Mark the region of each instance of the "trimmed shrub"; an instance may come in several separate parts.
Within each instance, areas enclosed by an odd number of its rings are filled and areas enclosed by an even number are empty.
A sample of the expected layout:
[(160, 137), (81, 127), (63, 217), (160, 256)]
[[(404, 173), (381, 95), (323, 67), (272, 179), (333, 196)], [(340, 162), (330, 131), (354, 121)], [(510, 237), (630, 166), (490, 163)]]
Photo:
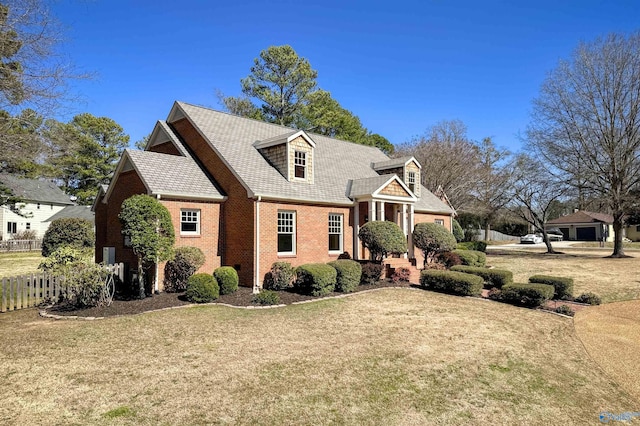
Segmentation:
[(502, 301), (502, 291), (499, 289), (494, 287), (490, 289), (488, 293), (488, 298), (492, 300), (498, 301)]
[(314, 264), (306, 264), (299, 266), (295, 269), (296, 275), (296, 280), (295, 284), (297, 289), (304, 294), (309, 294), (313, 296), (322, 296), (331, 293), (335, 289), (337, 274), (336, 269), (326, 264), (316, 263)]
[(379, 262), (383, 260), (388, 254), (401, 254), (407, 252), (407, 243), (406, 238), (401, 228), (395, 223), (388, 221), (371, 221), (362, 226), (359, 232), (359, 237), (365, 247), (369, 250), (372, 260)]
[(573, 285), (574, 283), (572, 278), (564, 277), (556, 277), (544, 275), (535, 275), (529, 278), (529, 283), (535, 283), (546, 284), (554, 286), (555, 292), (554, 299), (560, 299), (570, 297), (572, 297), (573, 291)]
[(572, 308), (567, 305), (561, 305), (555, 309), (555, 312), (561, 314), (569, 316), (573, 316), (576, 314), (575, 313)]
[(477, 276), (460, 272), (429, 270), (422, 270), (420, 277), (420, 285), (426, 288), (465, 296), (476, 296), (481, 294), (483, 283), (483, 279)]
[(408, 268), (404, 267), (398, 267), (400, 268), (395, 268), (395, 269), (391, 277), (392, 282), (394, 283), (405, 282), (409, 282), (410, 278), (411, 272)]
[(327, 264), (336, 269), (337, 274), (336, 279), (335, 291), (347, 293), (354, 291), (358, 285), (359, 285), (362, 273), (362, 267), (357, 261), (345, 259), (335, 260)]
[(453, 218), (452, 225), (452, 232), (455, 238), (458, 243), (463, 241), (464, 239), (464, 232), (461, 226), (457, 220)]
[(583, 293), (574, 300), (579, 303), (583, 303), (591, 305), (600, 305), (601, 303), (601, 298), (597, 295), (593, 293)]
[(452, 266), (461, 265), (463, 264), (463, 261), (459, 255), (454, 252), (447, 251), (440, 253), (436, 256), (436, 261), (444, 265), (448, 268), (451, 268)]
[(179, 247), (174, 250), (174, 257), (165, 264), (164, 273), (165, 271), (164, 288), (166, 292), (180, 292), (186, 290), (188, 278), (192, 275), (204, 264), (206, 259), (202, 250), (196, 247)]
[(423, 252), (425, 264), (432, 262), (435, 256), (439, 253), (453, 250), (456, 246), (456, 240), (452, 233), (447, 230), (444, 226), (436, 223), (416, 223), (412, 236), (414, 245)]
[(362, 267), (361, 284), (366, 285), (372, 285), (379, 281), (382, 274), (383, 268), (382, 264), (371, 263), (373, 262), (367, 262)]
[(219, 297), (219, 287), (215, 278), (211, 275), (204, 273), (200, 273), (191, 276), (188, 280), (185, 296), (188, 301), (195, 303), (206, 303), (211, 302)]
[(479, 276), (485, 280), (487, 288), (495, 287), (497, 288), (501, 288), (505, 285), (513, 283), (513, 274), (511, 271), (498, 269), (489, 269), (481, 267), (475, 267), (462, 265), (451, 267), (451, 271), (455, 271), (467, 273)]
[(52, 221), (43, 238), (42, 247), (42, 256), (47, 257), (57, 249), (63, 246), (70, 246), (77, 249), (90, 248), (95, 247), (95, 236), (92, 223), (86, 219), (74, 218), (61, 218)]
[(295, 279), (295, 273), (294, 269), (289, 262), (274, 262), (271, 267), (270, 271), (266, 274), (264, 282), (264, 288), (270, 290), (284, 290), (293, 286)]
[(252, 303), (265, 306), (270, 305), (275, 305), (280, 304), (280, 300), (279, 295), (276, 291), (268, 290), (263, 290), (259, 293), (254, 295), (252, 299)]
[(484, 267), (486, 263), (486, 255), (484, 252), (473, 250), (461, 250), (457, 249), (452, 252), (460, 257), (462, 264), (467, 266)]
[(457, 244), (456, 249), (461, 250), (473, 250), (477, 251), (486, 252), (486, 248), (487, 244), (485, 241), (468, 241), (466, 242), (461, 242)]
[(338, 260), (347, 259), (352, 259), (351, 254), (350, 256), (349, 252), (345, 251), (338, 256)]
[(542, 305), (546, 301), (551, 299), (554, 294), (554, 287), (546, 284), (508, 284), (502, 287), (502, 300), (508, 303), (529, 307), (537, 307)]
[(239, 278), (237, 272), (233, 267), (229, 266), (221, 266), (214, 271), (213, 275), (218, 283), (221, 295), (229, 294), (237, 291), (239, 282)]

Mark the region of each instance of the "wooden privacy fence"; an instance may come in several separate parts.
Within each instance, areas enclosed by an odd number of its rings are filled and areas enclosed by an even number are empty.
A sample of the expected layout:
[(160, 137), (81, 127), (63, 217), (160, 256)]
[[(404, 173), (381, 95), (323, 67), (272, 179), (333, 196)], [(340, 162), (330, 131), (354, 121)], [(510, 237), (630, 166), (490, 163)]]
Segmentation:
[[(0, 312), (4, 312), (33, 307), (37, 306), (43, 302), (54, 303), (58, 300), (62, 290), (62, 284), (64, 277), (60, 276), (56, 276), (46, 273), (38, 273), (27, 275), (0, 279)], [(122, 280), (124, 276), (124, 264), (121, 263), (113, 265), (107, 265), (109, 272)]]
[(4, 241), (0, 241), (0, 251), (7, 252), (13, 252), (36, 251), (40, 251), (42, 248), (42, 240), (6, 240)]

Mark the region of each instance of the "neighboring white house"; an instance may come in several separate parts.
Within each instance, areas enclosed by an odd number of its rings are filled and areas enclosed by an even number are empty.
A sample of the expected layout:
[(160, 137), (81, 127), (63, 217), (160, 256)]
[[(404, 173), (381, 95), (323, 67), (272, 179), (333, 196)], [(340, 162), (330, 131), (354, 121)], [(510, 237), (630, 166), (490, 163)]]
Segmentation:
[(0, 205), (0, 240), (11, 239), (13, 234), (23, 231), (30, 230), (36, 231), (36, 238), (42, 238), (50, 223), (49, 219), (54, 215), (62, 211), (65, 207), (74, 205), (67, 196), (55, 184), (49, 181), (22, 178), (6, 174), (0, 174), (0, 181), (13, 192), (14, 196), (19, 197), (24, 201), (13, 205)]

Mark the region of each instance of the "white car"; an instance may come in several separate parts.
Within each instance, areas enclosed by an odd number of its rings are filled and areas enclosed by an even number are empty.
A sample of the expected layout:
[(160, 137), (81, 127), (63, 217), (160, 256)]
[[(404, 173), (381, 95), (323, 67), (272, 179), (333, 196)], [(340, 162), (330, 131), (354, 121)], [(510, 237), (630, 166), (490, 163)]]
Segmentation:
[(528, 234), (520, 238), (520, 243), (523, 244), (536, 244), (541, 243), (543, 242), (543, 238), (541, 236), (534, 234)]

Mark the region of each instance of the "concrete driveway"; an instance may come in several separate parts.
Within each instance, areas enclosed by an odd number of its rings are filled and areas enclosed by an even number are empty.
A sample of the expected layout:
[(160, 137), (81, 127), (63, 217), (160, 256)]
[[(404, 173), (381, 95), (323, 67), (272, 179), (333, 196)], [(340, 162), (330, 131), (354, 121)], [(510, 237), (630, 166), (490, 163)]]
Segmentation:
[[(499, 245), (487, 245), (487, 251), (494, 250), (521, 250), (529, 248), (533, 248), (546, 249), (545, 243), (529, 244), (511, 243), (513, 244)], [(559, 249), (574, 248), (573, 245), (581, 242), (575, 241), (556, 241), (551, 243), (554, 249)], [(575, 247), (575, 249), (586, 250), (601, 250), (610, 251), (613, 249), (605, 247), (603, 248), (597, 247)]]

